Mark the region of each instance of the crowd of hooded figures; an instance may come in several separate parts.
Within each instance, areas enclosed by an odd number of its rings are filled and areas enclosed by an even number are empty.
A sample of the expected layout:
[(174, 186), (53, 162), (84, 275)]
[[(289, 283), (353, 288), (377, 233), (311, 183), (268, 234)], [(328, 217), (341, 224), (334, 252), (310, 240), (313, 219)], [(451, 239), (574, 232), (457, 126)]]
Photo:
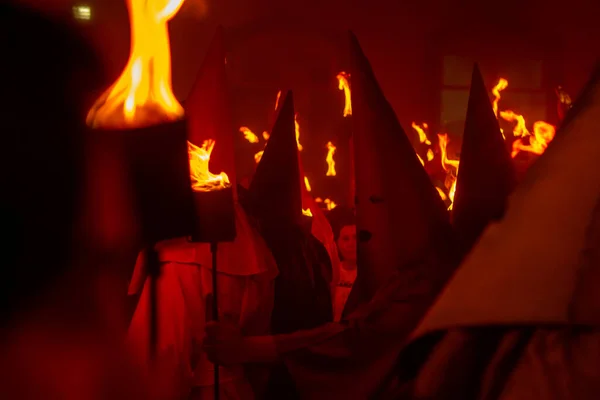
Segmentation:
[(249, 185), (236, 187), (235, 210), (236, 239), (218, 246), (218, 323), (211, 313), (213, 294), (210, 244), (192, 243), (185, 237), (161, 241), (153, 248), (161, 267), (156, 283), (156, 333), (149, 328), (152, 297), (146, 252), (134, 247), (135, 228), (123, 229), (122, 221), (136, 212), (122, 196), (109, 193), (124, 173), (111, 157), (94, 149), (84, 118), (103, 78), (90, 48), (69, 29), (34, 13), (6, 5), (0, 5), (2, 147), (1, 199), (3, 264), (0, 399), (215, 399), (215, 364), (219, 369), (218, 396), (222, 399), (415, 399), (464, 400), (600, 399), (600, 222), (597, 210), (600, 198), (600, 168), (595, 168), (600, 150), (600, 68), (596, 69), (574, 106), (565, 116), (553, 142), (522, 177), (517, 178), (478, 67), (474, 65), (461, 152), (461, 163), (452, 215), (448, 213), (384, 95), (356, 38), (350, 33), (352, 92), (352, 141), (362, 152), (354, 161), (356, 202), (352, 210), (340, 206), (325, 215), (316, 207), (311, 218), (302, 215), (301, 169), (295, 136), (293, 95), (289, 91), (281, 103), (264, 154)]

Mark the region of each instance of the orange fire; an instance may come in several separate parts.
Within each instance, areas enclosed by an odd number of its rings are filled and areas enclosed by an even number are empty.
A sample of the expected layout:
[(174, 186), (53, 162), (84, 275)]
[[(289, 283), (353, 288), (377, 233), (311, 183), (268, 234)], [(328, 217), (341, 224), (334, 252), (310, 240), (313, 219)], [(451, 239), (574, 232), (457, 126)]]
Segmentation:
[(326, 176), (336, 176), (335, 163), (333, 156), (336, 150), (336, 148), (332, 143), (330, 140), (327, 144), (328, 153), (326, 157), (326, 160), (328, 167), (326, 174)]
[(328, 198), (327, 197), (324, 201), (324, 202), (326, 206), (327, 210), (332, 210), (337, 207), (337, 204), (335, 202)]
[(140, 127), (179, 119), (183, 116), (184, 110), (173, 94), (171, 83), (171, 59), (169, 37), (167, 24), (177, 13), (185, 0), (127, 0), (131, 29), (131, 46), (129, 60), (123, 72), (114, 84), (98, 99), (89, 112), (87, 118), (88, 125), (95, 127), (117, 128)]
[(277, 110), (278, 109), (281, 96), (282, 92), (283, 91), (279, 90), (276, 96), (275, 108), (274, 108), (276, 112)]
[(310, 209), (302, 209), (302, 214), (305, 216), (309, 217), (313, 217), (313, 215)]
[(209, 171), (209, 165), (210, 157), (216, 141), (210, 139), (203, 142), (202, 147), (197, 146), (188, 141), (188, 148), (190, 167), (190, 175), (192, 183), (192, 190), (199, 192), (204, 192), (217, 190), (226, 188), (230, 186), (230, 182), (226, 173), (222, 172), (216, 176)]
[(428, 149), (427, 154), (427, 161), (432, 161), (434, 157), (434, 153), (432, 149)]
[(244, 137), (248, 142), (253, 143), (257, 143), (260, 141), (259, 140), (258, 136), (253, 133), (248, 127), (240, 127), (239, 132), (243, 133)]
[(300, 151), (304, 150), (303, 149), (303, 147), (300, 142), (300, 126), (297, 119), (298, 115), (298, 113), (296, 113), (294, 118), (295, 126), (295, 132), (298, 149)]
[(508, 85), (508, 81), (504, 78), (500, 78), (498, 82), (494, 88), (493, 87), (492, 92), (494, 96), (493, 105), (492, 103), (493, 107), (494, 114), (498, 117), (498, 112), (499, 102), (501, 98), (501, 96), (500, 92), (506, 89)]
[[(447, 198), (449, 199), (451, 203), (447, 210), (452, 210), (456, 186), (458, 172), (460, 161), (458, 160), (452, 160), (448, 159), (447, 152), (447, 146), (449, 142), (448, 134), (444, 133), (445, 134), (438, 134), (439, 142), (439, 146), (441, 153), (441, 161), (443, 169), (447, 172), (446, 180), (445, 185), (448, 190)], [(442, 190), (438, 188), (438, 193)]]
[(420, 143), (423, 143), (427, 145), (431, 145), (431, 141), (428, 138), (426, 133), (426, 129), (428, 129), (428, 127), (427, 123), (422, 123), (422, 127), (417, 124), (414, 122), (412, 122), (411, 126), (418, 134)]
[(534, 123), (533, 130), (534, 131), (533, 136), (529, 136), (529, 144), (523, 144), (523, 138), (516, 139), (513, 143), (511, 156), (514, 158), (521, 151), (525, 151), (540, 155), (544, 153), (548, 145), (553, 139), (555, 135), (555, 128), (554, 126), (543, 121), (538, 121)]
[(310, 192), (312, 191), (308, 178), (305, 175), (304, 178), (304, 183), (307, 191)]
[(339, 84), (338, 89), (344, 92), (345, 102), (343, 113), (343, 117), (352, 116), (351, 93), (349, 82), (348, 79), (350, 78), (350, 74), (345, 73), (347, 72), (341, 71), (337, 76)]

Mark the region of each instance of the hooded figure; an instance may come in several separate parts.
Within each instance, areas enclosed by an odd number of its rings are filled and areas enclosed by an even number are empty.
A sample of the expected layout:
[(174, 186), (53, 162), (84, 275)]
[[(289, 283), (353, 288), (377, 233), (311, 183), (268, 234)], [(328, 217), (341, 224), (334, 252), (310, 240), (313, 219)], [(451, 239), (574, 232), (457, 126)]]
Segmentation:
[(600, 323), (598, 287), (600, 283), (598, 271), (598, 236), (600, 224), (600, 169), (593, 168), (600, 153), (600, 138), (597, 133), (600, 122), (600, 65), (581, 97), (563, 123), (560, 133), (529, 171), (510, 199), (503, 221), (489, 226), (478, 243), (413, 335), (416, 343), (434, 335), (444, 334), (422, 366), (406, 398), (451, 399), (597, 399), (600, 395), (600, 377), (597, 366), (600, 361)]
[(354, 147), (354, 161), (356, 180), (357, 258), (358, 272), (356, 281), (346, 307), (346, 313), (369, 301), (375, 293), (397, 270), (422, 258), (424, 254), (433, 252), (444, 257), (451, 257), (452, 247), (451, 238), (452, 234), (447, 212), (441, 199), (417, 157), (411, 144), (379, 86), (369, 63), (355, 37), (351, 36), (350, 44), (352, 61), (352, 96)]
[[(159, 389), (164, 398), (212, 399), (214, 395), (214, 366), (200, 349), (205, 323), (213, 318), (210, 314), (212, 293), (212, 258), (209, 244), (189, 242), (186, 237), (161, 242), (155, 247), (162, 267), (156, 286), (158, 297), (158, 341), (157, 358), (153, 373), (167, 377), (168, 385)], [(273, 303), (274, 280), (277, 273), (277, 268), (270, 252), (259, 235), (252, 227), (242, 208), (237, 203), (234, 207), (237, 236), (234, 241), (219, 243), (217, 257), (219, 315), (222, 320), (238, 324), (244, 332), (255, 335), (268, 333)], [(221, 31), (219, 28), (186, 105), (190, 127), (189, 140), (215, 139), (216, 144), (211, 159), (217, 161), (221, 153), (226, 160), (230, 155), (216, 149), (227, 149), (227, 143), (232, 141), (233, 130), (229, 121), (226, 98), (225, 61)], [(148, 355), (149, 338), (148, 323), (150, 308), (150, 287), (146, 275), (144, 254), (140, 254), (130, 286), (130, 294), (142, 293), (130, 325), (128, 336), (130, 347), (141, 363), (147, 366), (151, 365)], [(220, 367), (220, 397), (230, 399), (252, 399), (261, 392), (260, 381), (251, 381), (255, 374), (239, 366)], [(229, 165), (222, 162), (222, 169)]]
[[(332, 320), (332, 312), (330, 292), (331, 270), (331, 263), (327, 252), (321, 243), (302, 227), (302, 204), (300, 171), (295, 133), (293, 95), (289, 91), (279, 109), (279, 113), (247, 194), (246, 207), (250, 215), (256, 218), (260, 231), (273, 254), (279, 268), (279, 273), (275, 285), (275, 300), (272, 318), (272, 333), (287, 333), (319, 326)], [(285, 368), (274, 368), (268, 398), (294, 398), (295, 388)]]
[(515, 174), (511, 158), (507, 150), (499, 125), (488, 96), (479, 67), (475, 63), (473, 71), (462, 145), (460, 165), (452, 215), (452, 222), (462, 246), (468, 252), (489, 222), (501, 219), (504, 213), (508, 197), (516, 183)]
[[(301, 398), (312, 399), (366, 399), (380, 393), (388, 375), (396, 365), (398, 356), (406, 341), (457, 266), (450, 226), (444, 208), (398, 124), (396, 118), (376, 82), (368, 62), (362, 53), (355, 37), (351, 35), (355, 61), (354, 86), (354, 119), (359, 121), (357, 136), (357, 151), (363, 141), (369, 144), (367, 134), (371, 134), (371, 145), (363, 147), (369, 158), (357, 159), (357, 192), (362, 194), (358, 206), (366, 199), (371, 218), (365, 222), (363, 209), (363, 229), (368, 225), (378, 246), (367, 250), (387, 252), (392, 268), (380, 258), (373, 259), (382, 263), (366, 265), (386, 268), (379, 276), (386, 276), (386, 282), (379, 287), (371, 300), (348, 315), (339, 323), (333, 322), (317, 328), (288, 334), (264, 337), (236, 337), (228, 333), (220, 323), (212, 323), (207, 331), (205, 345), (210, 357), (219, 362), (248, 362), (283, 361), (294, 379)], [(383, 169), (383, 163), (376, 160), (376, 152), (393, 167), (387, 181), (374, 176), (375, 183), (365, 182), (367, 177), (360, 168), (375, 168), (366, 163), (367, 159)], [(419, 240), (410, 237), (408, 228), (418, 228), (419, 216), (424, 227), (416, 231)], [(408, 259), (386, 245), (391, 244), (410, 252)], [(393, 232), (387, 221), (389, 217), (399, 224), (405, 219), (408, 225), (398, 225)], [(402, 240), (408, 240), (422, 251), (405, 248)], [(404, 199), (417, 210), (412, 214), (402, 210), (407, 205)], [(394, 235), (395, 241), (379, 237), (384, 232)], [(433, 215), (424, 213), (428, 204)], [(372, 189), (374, 194), (370, 197), (366, 188)], [(399, 204), (389, 204), (390, 200)]]

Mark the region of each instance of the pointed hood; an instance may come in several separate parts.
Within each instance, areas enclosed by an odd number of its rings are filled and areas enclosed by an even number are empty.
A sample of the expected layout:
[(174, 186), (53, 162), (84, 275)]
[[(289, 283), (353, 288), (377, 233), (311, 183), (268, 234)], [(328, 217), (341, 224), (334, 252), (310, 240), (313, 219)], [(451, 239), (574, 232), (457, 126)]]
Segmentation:
[(204, 141), (210, 139), (215, 140), (215, 145), (210, 157), (210, 171), (214, 173), (226, 172), (234, 190), (236, 189), (235, 178), (234, 136), (236, 132), (233, 126), (226, 70), (226, 55), (224, 45), (223, 30), (220, 26), (216, 32), (192, 89), (185, 103), (185, 108), (188, 124), (188, 140), (197, 146), (202, 146)]
[(386, 99), (364, 54), (355, 36), (351, 32), (350, 43), (352, 62), (352, 94), (355, 172), (356, 176), (356, 206), (358, 245), (358, 275), (352, 300), (360, 303), (370, 299), (379, 286), (388, 279), (391, 274), (409, 263), (421, 260), (424, 255), (449, 250), (452, 235), (447, 212), (437, 192), (417, 157), (391, 106)]
[(598, 241), (590, 247), (589, 237), (597, 235), (597, 230), (591, 225), (597, 212), (600, 195), (600, 168), (596, 168), (600, 151), (600, 68), (598, 68), (583, 94), (566, 118), (559, 133), (546, 151), (528, 171), (524, 179), (510, 198), (505, 216), (500, 223), (489, 226), (479, 242), (457, 272), (413, 336), (419, 336), (427, 332), (454, 327), (499, 324), (536, 324), (599, 323), (598, 314), (592, 315), (585, 312), (585, 304), (578, 301), (585, 292), (581, 290), (588, 283), (597, 290), (598, 280), (585, 267), (586, 260), (597, 255)]
[(299, 168), (297, 144), (295, 134), (293, 94), (289, 91), (279, 109), (279, 113), (264, 151), (248, 190), (248, 196), (252, 212), (256, 217), (285, 224), (292, 223), (300, 223), (302, 211), (301, 188), (300, 184), (301, 180)]
[(479, 237), (489, 222), (501, 219), (504, 213), (508, 197), (516, 184), (515, 173), (511, 158), (508, 152), (496, 117), (493, 110), (479, 67), (476, 63), (473, 69), (472, 78), (463, 138), (457, 184), (452, 216), (452, 220), (459, 239), (467, 252)]

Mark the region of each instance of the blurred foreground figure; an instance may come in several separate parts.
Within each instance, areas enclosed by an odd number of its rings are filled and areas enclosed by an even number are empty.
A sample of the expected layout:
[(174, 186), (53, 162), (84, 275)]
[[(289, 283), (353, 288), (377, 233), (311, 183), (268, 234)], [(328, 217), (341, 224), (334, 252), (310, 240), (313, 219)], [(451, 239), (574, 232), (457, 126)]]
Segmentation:
[[(80, 201), (86, 197), (84, 182), (87, 171), (85, 114), (98, 86), (103, 83), (94, 58), (75, 34), (33, 13), (0, 4), (1, 91), (0, 119), (2, 126), (0, 219), (3, 232), (0, 244), (4, 267), (1, 282), (1, 317), (2, 327), (0, 341), (0, 399), (148, 399), (144, 392), (145, 384), (139, 381), (123, 354), (121, 309), (111, 268), (103, 268), (89, 238), (102, 236), (102, 232), (92, 232), (94, 226), (79, 224), (94, 219), (86, 214), (91, 209)], [(118, 261), (109, 253), (104, 253), (105, 260)], [(95, 169), (103, 170), (104, 164), (96, 164)], [(132, 210), (114, 210), (125, 213)]]
[[(155, 371), (149, 371), (165, 378), (165, 386), (160, 388), (161, 398), (170, 399), (184, 398), (208, 400), (214, 398), (214, 367), (200, 347), (206, 321), (211, 321), (212, 277), (212, 268), (210, 244), (192, 243), (183, 238), (159, 243), (157, 247), (161, 264), (161, 275), (157, 281), (158, 305), (158, 347)], [(237, 237), (233, 243), (220, 243), (218, 250), (218, 303), (220, 320), (238, 325), (246, 335), (260, 335), (269, 333), (271, 314), (273, 308), (274, 282), (277, 272), (277, 266), (263, 240), (251, 226), (242, 208), (236, 204), (236, 223)], [(130, 287), (130, 294), (142, 293), (129, 329), (129, 342), (139, 361), (146, 366), (152, 365), (149, 356), (149, 279), (145, 278), (144, 257), (140, 256), (138, 260)], [(241, 364), (220, 368), (220, 399), (252, 399), (263, 390), (267, 375), (256, 368), (245, 368)]]

